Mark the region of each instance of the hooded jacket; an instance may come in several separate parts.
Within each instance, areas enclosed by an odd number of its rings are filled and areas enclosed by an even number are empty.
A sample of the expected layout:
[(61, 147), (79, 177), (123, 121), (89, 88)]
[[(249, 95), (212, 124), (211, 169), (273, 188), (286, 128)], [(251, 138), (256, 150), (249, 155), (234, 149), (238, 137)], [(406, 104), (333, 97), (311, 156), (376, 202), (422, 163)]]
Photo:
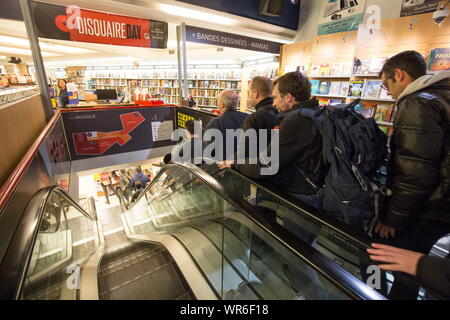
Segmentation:
[(417, 79), (407, 87), (397, 100), (397, 114), (394, 123), (394, 131), (391, 141), (391, 155), (389, 167), (388, 187), (394, 192), (389, 201), (388, 208), (381, 220), (384, 224), (401, 230), (406, 228), (415, 219), (431, 220), (450, 224), (450, 72), (442, 72), (436, 75), (426, 75)]

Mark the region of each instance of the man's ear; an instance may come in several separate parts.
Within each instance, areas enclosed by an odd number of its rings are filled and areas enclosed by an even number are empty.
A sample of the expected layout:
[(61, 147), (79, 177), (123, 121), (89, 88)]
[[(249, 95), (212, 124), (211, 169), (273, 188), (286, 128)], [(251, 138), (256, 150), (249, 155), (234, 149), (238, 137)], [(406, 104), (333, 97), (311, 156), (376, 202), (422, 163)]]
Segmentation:
[(394, 70), (394, 81), (396, 81), (400, 82), (404, 81), (405, 77), (406, 76), (405, 71), (402, 70), (398, 68), (397, 68), (395, 69)]

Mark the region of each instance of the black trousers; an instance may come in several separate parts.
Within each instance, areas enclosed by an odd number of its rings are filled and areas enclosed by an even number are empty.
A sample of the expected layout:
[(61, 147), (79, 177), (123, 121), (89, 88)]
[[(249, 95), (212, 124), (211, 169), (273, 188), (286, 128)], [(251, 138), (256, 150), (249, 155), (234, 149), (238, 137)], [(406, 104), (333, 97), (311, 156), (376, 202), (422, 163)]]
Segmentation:
[[(425, 220), (418, 220), (410, 224), (410, 225), (406, 230), (396, 233), (396, 237), (387, 239), (383, 239), (378, 236), (378, 234), (374, 234), (372, 241), (401, 248), (412, 251), (428, 254), (435, 243), (441, 238), (450, 233), (450, 224), (440, 222)], [(394, 282), (389, 294), (389, 298), (393, 300), (416, 300), (421, 285), (416, 281), (414, 277), (408, 275), (401, 272), (394, 272)]]

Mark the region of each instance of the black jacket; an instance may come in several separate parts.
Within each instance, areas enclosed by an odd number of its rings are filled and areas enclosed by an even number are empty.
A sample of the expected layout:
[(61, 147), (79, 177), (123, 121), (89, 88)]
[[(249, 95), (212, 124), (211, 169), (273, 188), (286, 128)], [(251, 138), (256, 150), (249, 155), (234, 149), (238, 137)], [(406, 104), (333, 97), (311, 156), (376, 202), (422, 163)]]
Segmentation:
[[(323, 173), (316, 170), (320, 161), (322, 146), (322, 142), (320, 134), (318, 130), (314, 125), (311, 119), (293, 113), (293, 111), (299, 108), (308, 108), (315, 109), (320, 107), (316, 99), (313, 99), (306, 102), (295, 105), (291, 111), (279, 114), (279, 175), (286, 191), (291, 193), (308, 194), (316, 193), (314, 187), (306, 181), (306, 177), (299, 171), (299, 167), (317, 186), (323, 185)], [(254, 164), (236, 164), (232, 166), (245, 175), (255, 179), (268, 178), (261, 175), (261, 171), (262, 163)], [(270, 152), (273, 140), (267, 150)]]
[(428, 75), (421, 77), (407, 87), (398, 100), (397, 105), (398, 110), (394, 124), (394, 132), (391, 141), (391, 155), (388, 173), (388, 185), (393, 192), (389, 202), (388, 210), (382, 218), (383, 223), (400, 230), (405, 229), (409, 223), (418, 218), (446, 223), (450, 223), (450, 72), (443, 72), (435, 76)]
[(226, 157), (226, 147), (227, 143), (226, 138), (226, 130), (231, 129), (235, 130), (239, 129), (244, 120), (247, 118), (248, 114), (244, 113), (234, 110), (229, 110), (224, 112), (221, 116), (214, 119), (210, 122), (206, 128), (206, 130), (211, 129), (215, 129), (219, 130), (222, 134), (223, 138), (223, 159), (233, 159), (235, 153), (237, 149), (237, 137), (235, 137), (234, 146), (234, 152)]
[(431, 289), (435, 291), (447, 299), (450, 299), (450, 259), (433, 256), (424, 255), (419, 261), (417, 268), (417, 278), (420, 284)]
[[(257, 136), (257, 142), (256, 146), (257, 154), (265, 150), (270, 142), (271, 134), (271, 130), (275, 128), (278, 124), (278, 112), (273, 106), (273, 99), (271, 96), (260, 101), (255, 107), (256, 111), (246, 118), (242, 124), (240, 128), (244, 131), (251, 129), (256, 130)], [(259, 130), (267, 130), (267, 144), (264, 149), (260, 150)], [(246, 156), (249, 156), (249, 146), (247, 140), (245, 148), (246, 152)]]

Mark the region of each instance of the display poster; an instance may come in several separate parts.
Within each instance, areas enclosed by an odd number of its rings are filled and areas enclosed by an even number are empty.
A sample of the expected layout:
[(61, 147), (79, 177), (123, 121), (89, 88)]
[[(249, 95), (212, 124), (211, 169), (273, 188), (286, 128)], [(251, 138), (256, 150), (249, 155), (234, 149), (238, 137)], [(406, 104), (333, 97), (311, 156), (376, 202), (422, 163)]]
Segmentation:
[(439, 0), (402, 0), (402, 6), (400, 15), (401, 17), (414, 15), (432, 12), (436, 10), (439, 3)]
[(203, 129), (205, 129), (208, 124), (215, 118), (217, 117), (216, 115), (191, 109), (189, 108), (176, 108), (176, 122), (177, 128), (185, 128), (185, 125), (186, 121), (191, 120), (189, 119), (201, 121)]
[(259, 39), (228, 33), (207, 29), (190, 26), (186, 26), (186, 41), (195, 42), (220, 46), (263, 52), (275, 54), (280, 54), (282, 44), (280, 43)]
[(38, 2), (32, 2), (32, 15), (34, 19), (39, 37), (46, 38), (63, 40), (114, 45), (153, 48), (167, 48), (168, 24), (164, 22), (143, 19), (87, 10), (81, 9), (74, 6), (62, 6)]
[(174, 144), (170, 139), (174, 124), (174, 107), (152, 107), (150, 108), (130, 108), (114, 110), (83, 111), (63, 113), (64, 124), (71, 154), (72, 160), (76, 160), (99, 156), (131, 152), (167, 146)]
[(450, 48), (436, 48), (431, 51), (429, 65), (429, 71), (435, 72), (440, 71), (450, 71)]
[(318, 35), (323, 35), (357, 30), (359, 26), (363, 21), (366, 3), (366, 0), (321, 0), (322, 3), (319, 20)]

